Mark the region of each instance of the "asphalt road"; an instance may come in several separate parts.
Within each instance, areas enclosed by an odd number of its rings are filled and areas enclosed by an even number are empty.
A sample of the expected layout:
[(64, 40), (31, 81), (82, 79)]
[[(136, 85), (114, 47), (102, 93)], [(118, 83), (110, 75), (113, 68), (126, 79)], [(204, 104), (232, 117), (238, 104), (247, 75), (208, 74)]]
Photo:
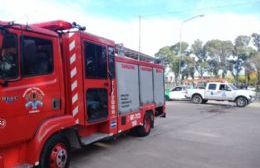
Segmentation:
[(176, 102), (167, 102), (167, 118), (157, 118), (155, 127), (149, 136), (144, 138), (138, 138), (130, 136), (123, 136), (113, 141), (98, 143), (89, 146), (83, 149), (75, 151), (73, 153), (71, 165), (72, 168), (140, 168), (260, 168), (260, 103), (254, 103), (245, 108), (237, 108), (231, 103), (210, 102), (205, 105), (196, 105), (185, 102)]

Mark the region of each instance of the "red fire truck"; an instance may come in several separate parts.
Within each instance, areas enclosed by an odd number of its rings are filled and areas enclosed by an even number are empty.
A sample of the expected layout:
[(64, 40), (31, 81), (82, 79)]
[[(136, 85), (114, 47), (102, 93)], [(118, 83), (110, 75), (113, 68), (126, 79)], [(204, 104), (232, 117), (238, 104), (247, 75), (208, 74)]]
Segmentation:
[(69, 166), (70, 156), (70, 149), (79, 148), (83, 145), (87, 145), (105, 138), (112, 137), (131, 130), (137, 136), (147, 136), (154, 125), (154, 116), (165, 116), (164, 85), (164, 70), (163, 66), (122, 56), (116, 53), (116, 42), (84, 32), (84, 27), (63, 21), (52, 21), (43, 23), (27, 25), (22, 25), (11, 22), (0, 22), (0, 168), (24, 167), (57, 168), (64, 168)]

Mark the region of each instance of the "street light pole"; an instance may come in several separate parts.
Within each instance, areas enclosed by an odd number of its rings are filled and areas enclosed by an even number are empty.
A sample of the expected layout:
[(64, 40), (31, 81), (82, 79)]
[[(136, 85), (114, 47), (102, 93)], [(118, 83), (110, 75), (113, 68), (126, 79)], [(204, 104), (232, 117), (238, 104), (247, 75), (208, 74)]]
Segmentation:
[(183, 59), (182, 54), (182, 31), (184, 23), (185, 23), (192, 20), (197, 18), (204, 17), (204, 15), (200, 14), (202, 15), (197, 15), (189, 18), (181, 22), (180, 28), (179, 39), (180, 37), (179, 42), (179, 46), (178, 57), (180, 58), (179, 63), (179, 76), (178, 74), (179, 78), (179, 84), (181, 84), (181, 80), (182, 76), (181, 71), (181, 64)]

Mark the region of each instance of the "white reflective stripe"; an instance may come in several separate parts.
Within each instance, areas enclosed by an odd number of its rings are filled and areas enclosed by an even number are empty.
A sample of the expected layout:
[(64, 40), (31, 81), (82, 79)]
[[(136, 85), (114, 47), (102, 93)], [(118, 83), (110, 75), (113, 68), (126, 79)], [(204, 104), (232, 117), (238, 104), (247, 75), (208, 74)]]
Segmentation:
[(74, 108), (72, 112), (73, 116), (76, 116), (78, 114), (79, 110), (78, 106)]
[(69, 45), (69, 50), (72, 51), (75, 47), (75, 40), (73, 40)]
[(77, 80), (73, 82), (71, 86), (71, 91), (75, 91), (74, 90), (77, 86)]
[(72, 78), (77, 74), (77, 70), (76, 67), (72, 69), (71, 72), (71, 78)]
[(74, 104), (78, 99), (78, 93), (76, 93), (72, 98), (72, 104)]
[(70, 64), (74, 63), (76, 59), (76, 54), (74, 53), (70, 58)]
[(77, 125), (78, 123), (79, 125), (79, 119), (78, 119), (75, 121)]
[(69, 33), (69, 38), (71, 38), (74, 34), (75, 33)]

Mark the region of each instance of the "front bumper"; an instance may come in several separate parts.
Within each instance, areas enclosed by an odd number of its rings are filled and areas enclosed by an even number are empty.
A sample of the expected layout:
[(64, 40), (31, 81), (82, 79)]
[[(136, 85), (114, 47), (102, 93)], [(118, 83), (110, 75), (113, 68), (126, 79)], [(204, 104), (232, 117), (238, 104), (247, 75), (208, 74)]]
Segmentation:
[[(20, 164), (13, 167), (12, 165), (13, 168), (31, 168), (34, 166), (30, 164)], [(8, 165), (4, 165), (4, 160), (3, 156), (0, 155), (0, 168), (9, 168), (9, 166)]]
[(33, 166), (33, 164), (27, 163), (26, 158), (25, 160), (26, 154), (26, 152), (27, 148), (20, 144), (14, 146), (6, 148), (0, 148), (0, 168), (32, 168)]
[(251, 103), (255, 101), (256, 99), (256, 97), (254, 97), (250, 96), (249, 102)]

